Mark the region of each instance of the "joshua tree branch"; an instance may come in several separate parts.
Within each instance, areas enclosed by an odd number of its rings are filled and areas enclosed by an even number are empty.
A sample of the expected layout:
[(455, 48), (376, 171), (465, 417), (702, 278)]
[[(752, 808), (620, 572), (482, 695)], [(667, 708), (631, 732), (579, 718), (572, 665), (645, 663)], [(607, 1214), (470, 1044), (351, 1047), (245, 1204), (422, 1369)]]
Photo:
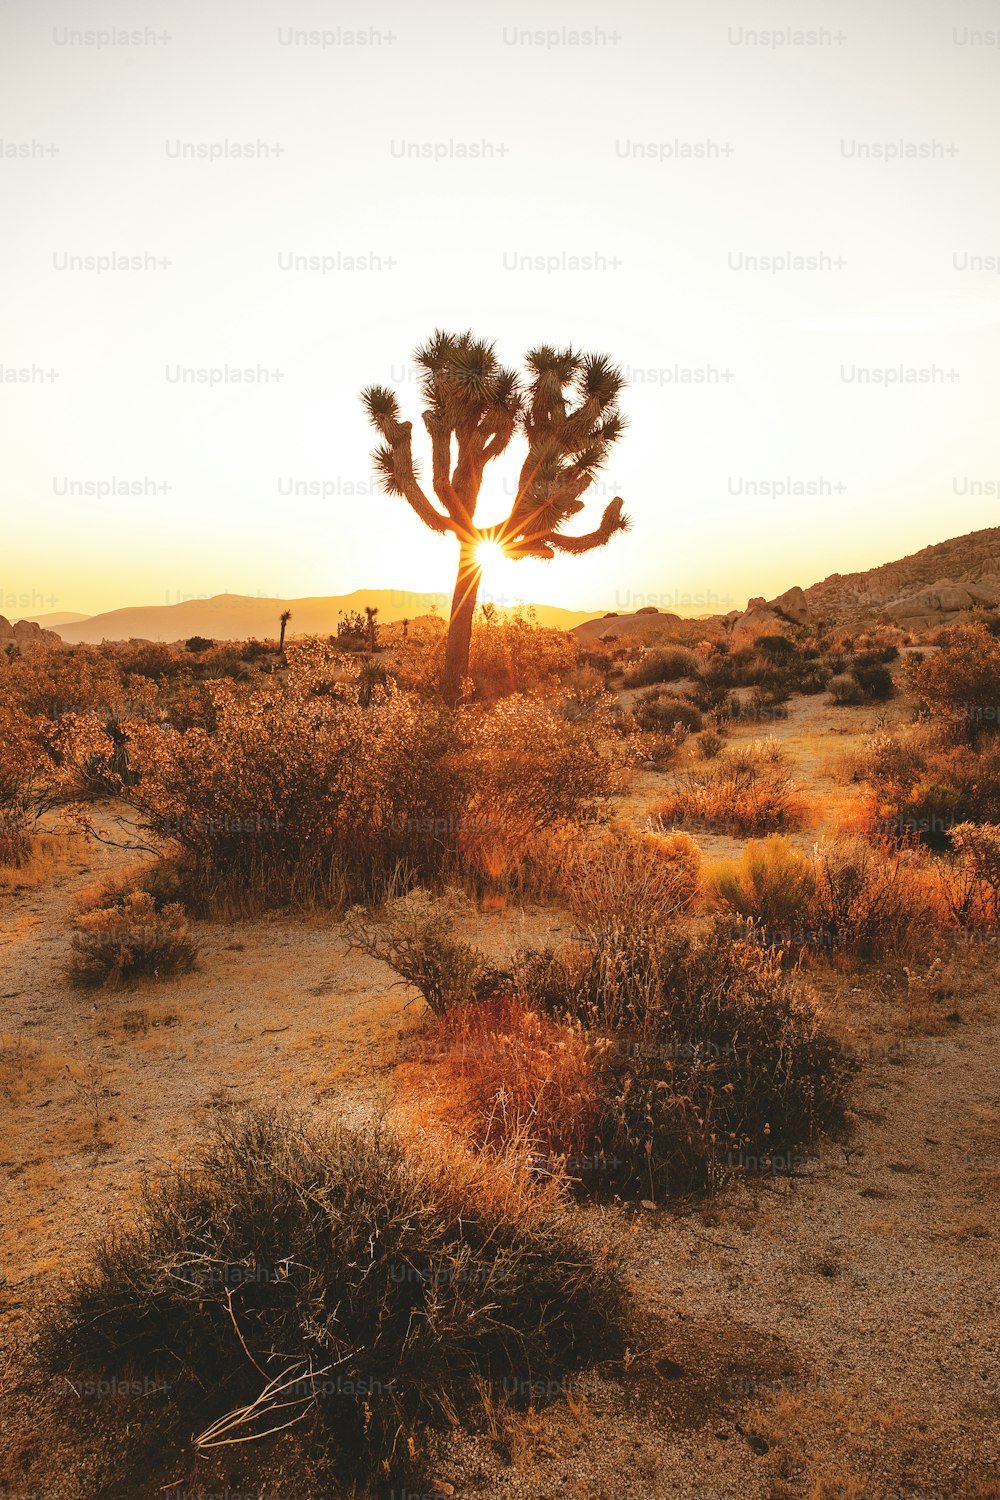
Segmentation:
[(628, 530), (630, 523), (623, 511), (623, 500), (618, 496), (605, 509), (599, 527), (593, 532), (579, 536), (564, 536), (554, 531), (547, 534), (542, 540), (558, 552), (578, 554), (584, 553), (606, 544), (615, 534)]

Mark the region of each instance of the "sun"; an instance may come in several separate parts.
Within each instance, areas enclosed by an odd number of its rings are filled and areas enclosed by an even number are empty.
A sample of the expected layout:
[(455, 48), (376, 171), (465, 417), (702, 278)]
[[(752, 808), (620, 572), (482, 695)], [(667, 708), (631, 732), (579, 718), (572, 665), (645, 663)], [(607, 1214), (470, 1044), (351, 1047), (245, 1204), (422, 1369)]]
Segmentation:
[(497, 570), (507, 559), (507, 554), (502, 546), (498, 542), (488, 539), (479, 542), (476, 548), (476, 562), (483, 574), (487, 576), (496, 574)]

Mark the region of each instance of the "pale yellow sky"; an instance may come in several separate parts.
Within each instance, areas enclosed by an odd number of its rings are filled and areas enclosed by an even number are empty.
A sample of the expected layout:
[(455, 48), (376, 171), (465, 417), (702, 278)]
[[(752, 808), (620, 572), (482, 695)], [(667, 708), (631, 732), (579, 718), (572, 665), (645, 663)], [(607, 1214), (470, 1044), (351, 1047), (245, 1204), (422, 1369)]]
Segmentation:
[[(225, 591), (291, 597), (378, 587), (450, 589), (456, 559), (400, 502), (374, 492), (358, 388), (373, 381), (395, 384), (419, 427), (409, 352), (438, 324), (492, 335), (509, 363), (541, 340), (606, 350), (626, 369), (629, 428), (581, 525), (620, 492), (635, 525), (601, 554), (507, 567), (487, 583), (498, 595), (613, 610), (646, 601), (701, 611), (890, 559), (997, 520), (1000, 456), (995, 409), (1000, 338), (1000, 94), (996, 7), (980, 3), (664, 4), (501, 6), (295, 3), (9, 0), (0, 19), (0, 169), (5, 227), (0, 242), (0, 417), (4, 433), (0, 613), (101, 609)], [(487, 474), (480, 514), (500, 519), (520, 455)], [(139, 268), (96, 269), (86, 257), (139, 257)], [(250, 384), (229, 379), (234, 368), (268, 376)]]

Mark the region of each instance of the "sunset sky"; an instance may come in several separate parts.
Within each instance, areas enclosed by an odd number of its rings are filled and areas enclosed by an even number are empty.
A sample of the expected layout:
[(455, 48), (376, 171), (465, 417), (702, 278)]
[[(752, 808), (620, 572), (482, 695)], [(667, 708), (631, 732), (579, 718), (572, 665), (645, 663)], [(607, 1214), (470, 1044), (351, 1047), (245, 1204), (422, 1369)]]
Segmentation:
[[(981, 35), (1000, 28), (995, 6), (971, 3), (704, 4), (374, 5), (8, 0), (0, 24), (0, 181), (5, 212), (0, 248), (1, 614), (90, 611), (225, 592), (296, 598), (373, 587), (451, 589), (455, 547), (425, 530), (403, 502), (377, 493), (367, 459), (373, 441), (356, 394), (369, 381), (396, 385), (417, 432), (420, 416), (409, 353), (436, 327), (476, 329), (511, 363), (541, 341), (605, 350), (626, 370), (629, 429), (578, 528), (587, 530), (607, 499), (622, 494), (635, 528), (588, 558), (500, 567), (486, 592), (602, 611), (650, 602), (698, 613), (887, 560), (998, 520), (1000, 442), (995, 399), (1000, 361), (1000, 50)], [(518, 439), (485, 481), (479, 518), (502, 518), (522, 452)], [(818, 257), (820, 268), (762, 269), (759, 257)], [(142, 269), (90, 269), (85, 257), (139, 257)], [(206, 382), (227, 367), (267, 374), (259, 383)]]

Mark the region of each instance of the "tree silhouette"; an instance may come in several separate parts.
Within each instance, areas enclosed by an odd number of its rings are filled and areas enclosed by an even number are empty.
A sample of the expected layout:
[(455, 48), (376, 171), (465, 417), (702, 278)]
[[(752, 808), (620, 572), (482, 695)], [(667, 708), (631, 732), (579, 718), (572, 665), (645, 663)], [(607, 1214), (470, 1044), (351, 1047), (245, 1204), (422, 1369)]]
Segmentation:
[[(624, 378), (607, 356), (542, 345), (526, 354), (527, 378), (497, 362), (493, 344), (473, 337), (472, 333), (450, 334), (438, 330), (413, 356), (421, 372), (422, 419), (431, 442), (431, 476), (436, 505), (420, 483), (412, 452), (412, 422), (401, 420), (397, 396), (385, 386), (369, 386), (361, 394), (368, 416), (385, 441), (371, 455), (384, 491), (404, 498), (429, 529), (458, 539), (459, 563), (447, 638), (442, 686), (446, 700), (456, 702), (468, 673), (471, 632), (482, 568), (478, 552), (484, 543), (495, 543), (511, 558), (587, 552), (604, 544), (629, 525), (620, 496), (608, 503), (597, 529), (584, 535), (565, 535), (562, 526), (584, 508), (583, 496), (626, 426), (617, 404)], [(519, 429), (528, 443), (515, 497), (506, 519), (490, 527), (477, 526), (475, 514), (486, 465), (505, 451)]]
[(279, 654), (283, 654), (285, 637), (287, 625), (292, 616), (292, 612), (289, 608), (281, 612), (279, 619), (280, 623)]
[(364, 606), (364, 612), (367, 618), (367, 627), (368, 647), (369, 651), (373, 653), (377, 651), (377, 632), (376, 617), (378, 613), (378, 608), (371, 606)]

